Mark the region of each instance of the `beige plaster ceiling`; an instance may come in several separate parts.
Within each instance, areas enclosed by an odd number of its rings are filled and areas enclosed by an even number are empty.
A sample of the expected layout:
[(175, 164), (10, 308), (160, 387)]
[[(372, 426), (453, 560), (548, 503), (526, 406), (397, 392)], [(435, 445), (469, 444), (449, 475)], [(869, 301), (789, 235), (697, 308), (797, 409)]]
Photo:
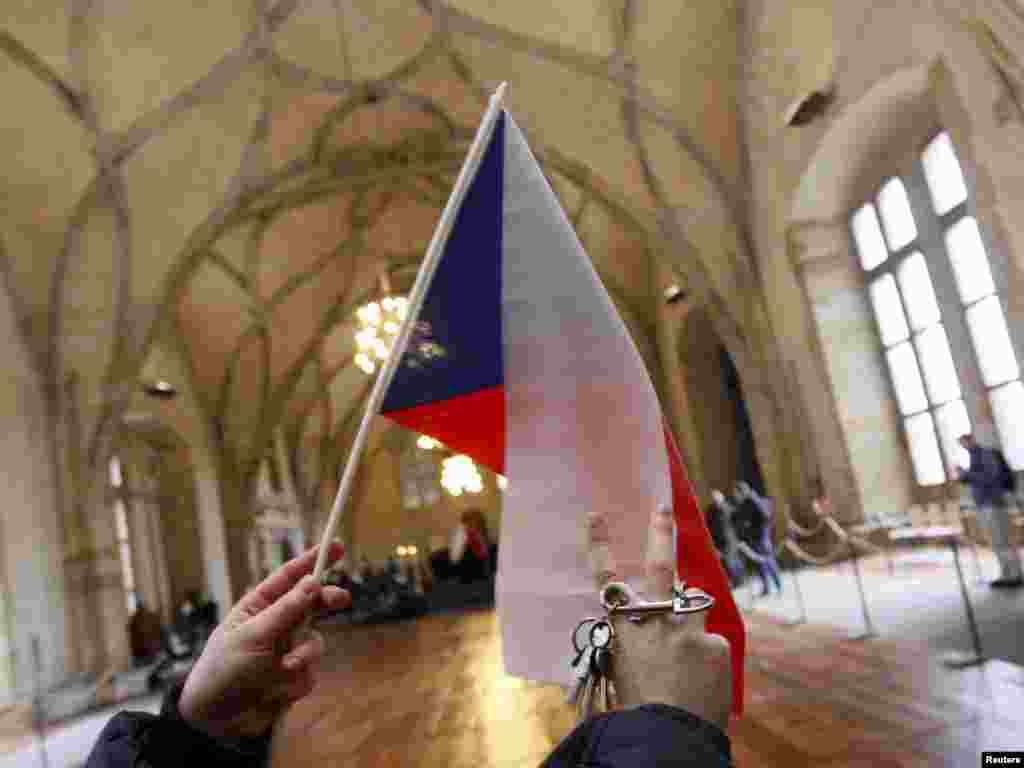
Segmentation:
[(736, 279), (741, 168), (736, 110), (738, 58), (734, 3), (588, 0), (498, 2), (403, 0), (236, 0), (166, 3), (107, 0), (17, 0), (0, 11), (0, 84), (9, 105), (0, 124), (0, 243), (8, 286), (52, 398), (71, 371), (78, 377), (84, 431), (97, 451), (132, 400), (136, 380), (155, 344), (178, 344), (187, 355), (204, 412), (244, 455), (275, 426), (304, 418), (311, 436), (338, 424), (366, 383), (351, 365), (350, 320), (354, 306), (379, 292), (383, 274), (399, 289), (409, 284), (492, 87), (509, 81), (508, 107), (526, 132), (607, 285), (634, 328), (645, 332), (652, 319), (651, 258), (667, 260), (695, 295), (726, 296)]

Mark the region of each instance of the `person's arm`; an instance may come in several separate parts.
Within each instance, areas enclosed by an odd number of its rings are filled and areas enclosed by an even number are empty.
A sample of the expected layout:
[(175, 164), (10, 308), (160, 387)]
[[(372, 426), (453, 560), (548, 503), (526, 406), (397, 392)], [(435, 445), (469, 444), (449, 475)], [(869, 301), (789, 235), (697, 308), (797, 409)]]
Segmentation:
[(166, 695), (159, 715), (137, 712), (121, 712), (111, 719), (101, 733), (84, 768), (133, 768), (139, 765), (146, 765), (155, 768), (180, 768), (185, 765), (248, 768), (265, 765), (269, 754), (270, 730), (263, 736), (239, 741), (232, 744), (215, 740), (186, 722), (178, 712), (178, 702), (184, 683), (177, 683)]
[(959, 475), (960, 481), (969, 485), (973, 486), (979, 483), (983, 478), (983, 474), (984, 460), (979, 461), (975, 451), (971, 451), (969, 455), (968, 468), (960, 470)]
[(579, 725), (546, 759), (541, 768), (578, 768), (582, 766), (601, 766), (605, 768), (642, 768), (646, 766), (693, 768), (725, 767), (731, 765), (730, 743), (725, 733), (718, 727), (680, 708), (659, 704), (650, 704), (596, 716)]
[[(290, 648), (293, 635), (316, 607), (338, 610), (351, 603), (347, 593), (335, 587), (320, 587), (308, 576), (316, 561), (317, 547), (300, 557), (285, 564), (240, 600), (211, 635), (205, 649), (183, 685), (172, 687), (158, 716), (141, 713), (121, 712), (107, 724), (94, 746), (86, 764), (87, 768), (132, 768), (146, 763), (154, 768), (193, 766), (260, 766), (266, 763), (273, 724), (288, 706), (313, 691), (317, 663), (323, 652), (323, 639), (314, 631)], [(334, 545), (328, 560), (337, 560), (342, 550)]]

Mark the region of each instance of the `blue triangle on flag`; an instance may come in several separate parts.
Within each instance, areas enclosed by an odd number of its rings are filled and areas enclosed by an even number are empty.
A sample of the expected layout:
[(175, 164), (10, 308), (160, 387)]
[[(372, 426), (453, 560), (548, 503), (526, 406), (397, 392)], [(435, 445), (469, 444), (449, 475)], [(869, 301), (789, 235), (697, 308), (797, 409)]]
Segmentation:
[(380, 411), (386, 414), (502, 386), (503, 373), (501, 307), (504, 120), (503, 113), (497, 119), (490, 142), (457, 215), (443, 254), (433, 276), (407, 348), (397, 368)]

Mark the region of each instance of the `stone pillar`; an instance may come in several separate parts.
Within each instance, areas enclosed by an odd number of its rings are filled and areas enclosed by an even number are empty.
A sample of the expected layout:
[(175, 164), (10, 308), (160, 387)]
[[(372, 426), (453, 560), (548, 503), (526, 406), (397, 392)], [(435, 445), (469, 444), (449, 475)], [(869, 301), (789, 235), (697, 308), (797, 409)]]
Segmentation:
[(811, 311), (813, 340), (821, 355), (802, 363), (800, 375), (825, 488), (840, 519), (852, 522), (868, 517), (903, 514), (913, 502), (913, 475), (906, 443), (861, 272), (856, 260), (843, 222), (802, 226), (791, 231), (792, 257)]
[(170, 621), (173, 615), (166, 560), (159, 517), (160, 511), (158, 498), (151, 492), (129, 493), (129, 529), (137, 593), (149, 609), (158, 613), (165, 622)]
[(656, 308), (656, 345), (661, 369), (663, 405), (695, 493), (700, 498), (706, 501), (710, 492), (706, 485), (704, 476), (700, 437), (693, 420), (690, 397), (686, 383), (685, 363), (681, 357), (681, 336), (687, 315), (694, 307), (685, 300), (670, 305), (663, 300), (663, 288), (674, 282), (672, 272), (662, 263), (656, 261), (652, 291)]
[(13, 699), (30, 694), (33, 682), (32, 637), (39, 637), (44, 686), (56, 685), (64, 679), (67, 667), (69, 629), (67, 625), (61, 517), (56, 491), (57, 482), (48, 435), (47, 405), (42, 394), (41, 381), (19, 331), (7, 292), (0, 283), (0, 352), (4, 361), (4, 374), (0, 379), (0, 460), (3, 466), (3, 492), (0, 507), (0, 587), (3, 591), (4, 612), (0, 615), (0, 648), (8, 652), (0, 659), (10, 686), (0, 696)]
[(220, 617), (225, 616), (232, 606), (235, 594), (228, 573), (227, 548), (225, 522), (222, 516), (219, 486), (214, 463), (207, 453), (197, 449), (194, 461), (197, 514), (207, 593), (217, 603)]
[(130, 640), (127, 627), (129, 619), (114, 514), (106, 489), (104, 471), (85, 500), (70, 500), (85, 505), (86, 535), (81, 546), (65, 561), (67, 593), (73, 619), (73, 630), (83, 642), (80, 671), (94, 677), (123, 670), (131, 664)]

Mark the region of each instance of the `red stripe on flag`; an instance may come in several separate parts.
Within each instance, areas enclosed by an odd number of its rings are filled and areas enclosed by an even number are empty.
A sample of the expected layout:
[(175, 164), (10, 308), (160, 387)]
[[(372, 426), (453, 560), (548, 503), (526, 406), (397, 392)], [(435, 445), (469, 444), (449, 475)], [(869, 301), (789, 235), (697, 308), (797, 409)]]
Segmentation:
[(688, 481), (675, 441), (669, 430), (665, 428), (666, 445), (669, 458), (677, 538), (677, 573), (687, 584), (703, 589), (715, 598), (715, 605), (707, 612), (706, 631), (725, 637), (730, 643), (734, 713), (739, 716), (743, 711), (745, 635), (743, 622), (732, 595), (728, 580), (715, 550), (702, 513)]
[(505, 444), (505, 403), (503, 386), (497, 386), (435, 402), (387, 413), (387, 417), (410, 429), (437, 439), (448, 448), (458, 453), (464, 453), (477, 462), (500, 474), (504, 472)]

